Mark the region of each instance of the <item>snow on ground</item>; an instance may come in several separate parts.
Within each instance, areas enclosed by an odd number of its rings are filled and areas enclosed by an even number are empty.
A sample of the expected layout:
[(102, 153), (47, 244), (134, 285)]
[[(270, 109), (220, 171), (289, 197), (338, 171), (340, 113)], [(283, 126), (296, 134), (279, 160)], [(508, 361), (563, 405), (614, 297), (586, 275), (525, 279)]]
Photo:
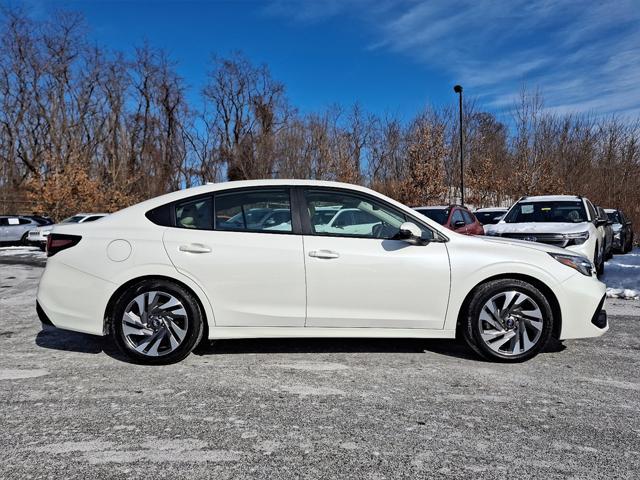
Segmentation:
[(616, 255), (609, 261), (605, 265), (605, 270), (601, 279), (607, 286), (607, 296), (613, 298), (640, 299), (640, 248), (634, 248), (630, 253), (622, 255)]
[(46, 252), (41, 251), (38, 247), (22, 246), (9, 246), (7, 247), (0, 247), (0, 256), (3, 257), (11, 256), (12, 257), (23, 257), (42, 258), (46, 258)]

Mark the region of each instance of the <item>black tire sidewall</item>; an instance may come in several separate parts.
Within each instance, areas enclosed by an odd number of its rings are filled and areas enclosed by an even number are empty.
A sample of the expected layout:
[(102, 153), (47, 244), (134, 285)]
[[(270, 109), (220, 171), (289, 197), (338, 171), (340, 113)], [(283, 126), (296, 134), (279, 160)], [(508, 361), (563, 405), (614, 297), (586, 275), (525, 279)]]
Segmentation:
[[(503, 362), (519, 362), (527, 360), (538, 354), (547, 344), (552, 335), (554, 322), (553, 311), (546, 297), (533, 285), (525, 281), (513, 279), (493, 280), (479, 287), (469, 305), (465, 336), (470, 336), (472, 341), (471, 348), (486, 359)], [(490, 349), (482, 339), (478, 319), (482, 308), (489, 299), (497, 294), (507, 290), (514, 290), (530, 296), (537, 304), (543, 316), (543, 331), (535, 346), (528, 351), (517, 355), (502, 355)]]
[[(183, 287), (171, 281), (159, 280), (145, 280), (130, 287), (123, 292), (117, 300), (112, 311), (111, 322), (111, 332), (113, 340), (122, 352), (136, 363), (149, 364), (169, 364), (178, 362), (187, 357), (200, 341), (203, 333), (203, 315), (198, 302), (192, 293)], [(122, 319), (125, 309), (136, 296), (149, 291), (159, 291), (169, 293), (181, 301), (187, 313), (188, 321), (187, 333), (181, 345), (174, 351), (163, 356), (153, 357), (141, 354), (132, 349), (125, 338), (122, 327)]]

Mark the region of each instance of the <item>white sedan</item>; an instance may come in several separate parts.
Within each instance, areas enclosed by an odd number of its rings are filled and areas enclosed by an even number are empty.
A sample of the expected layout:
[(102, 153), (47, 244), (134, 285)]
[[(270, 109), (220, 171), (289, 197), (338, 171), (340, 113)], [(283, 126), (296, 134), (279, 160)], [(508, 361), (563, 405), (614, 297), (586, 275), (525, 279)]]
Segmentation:
[[(333, 182), (263, 180), (205, 185), (157, 197), (111, 215), (93, 224), (57, 225), (48, 239), (48, 261), (37, 293), (37, 311), (43, 323), (70, 330), (99, 335), (110, 335), (121, 350), (135, 361), (158, 364), (180, 361), (203, 339), (273, 337), (363, 337), (460, 338), (486, 359), (511, 362), (529, 359), (542, 350), (549, 341), (600, 336), (609, 329), (604, 307), (605, 287), (595, 276), (593, 264), (586, 258), (552, 246), (509, 239), (474, 237), (456, 234), (402, 204), (366, 188)], [(346, 225), (328, 231), (322, 214), (328, 208), (337, 211), (361, 211), (368, 227), (366, 231)], [(289, 210), (291, 220), (276, 231), (247, 220), (247, 213), (257, 209)], [(348, 215), (356, 223), (358, 215)]]

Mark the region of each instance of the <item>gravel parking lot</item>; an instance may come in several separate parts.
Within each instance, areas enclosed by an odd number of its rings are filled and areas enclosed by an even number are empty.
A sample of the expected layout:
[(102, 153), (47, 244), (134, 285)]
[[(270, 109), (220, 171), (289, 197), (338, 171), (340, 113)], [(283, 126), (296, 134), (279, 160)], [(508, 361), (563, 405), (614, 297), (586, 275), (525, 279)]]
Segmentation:
[(293, 340), (217, 341), (201, 353), (170, 367), (148, 367), (128, 364), (101, 338), (52, 329), (42, 330), (33, 306), (43, 260), (30, 256), (0, 257), (0, 450), (0, 478), (373, 478), (638, 478), (640, 463), (640, 301), (609, 301), (611, 332), (600, 338), (565, 342), (562, 350), (544, 353), (525, 364), (506, 365), (483, 362), (454, 342), (413, 340)]

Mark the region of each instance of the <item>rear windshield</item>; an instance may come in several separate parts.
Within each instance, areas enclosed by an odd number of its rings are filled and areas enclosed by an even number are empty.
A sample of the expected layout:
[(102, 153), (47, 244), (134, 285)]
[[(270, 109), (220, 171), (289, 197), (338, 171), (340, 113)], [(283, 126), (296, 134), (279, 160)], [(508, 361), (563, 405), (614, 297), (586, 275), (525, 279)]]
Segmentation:
[(622, 223), (620, 219), (619, 213), (616, 211), (612, 212), (608, 212), (607, 215), (610, 221), (614, 223)]
[(483, 211), (481, 212), (475, 212), (475, 215), (479, 222), (484, 225), (491, 224), (496, 224), (504, 214), (504, 211)]
[(416, 209), (417, 212), (433, 220), (442, 225), (446, 223), (449, 216), (449, 209)]
[(505, 218), (505, 223), (543, 222), (566, 223), (578, 223), (587, 221), (587, 215), (582, 201), (579, 200), (575, 201), (560, 201), (538, 202), (522, 202), (518, 203), (510, 210)]
[(69, 217), (61, 221), (60, 223), (77, 223), (81, 221), (81, 220), (86, 217), (80, 215), (76, 215), (76, 216)]

